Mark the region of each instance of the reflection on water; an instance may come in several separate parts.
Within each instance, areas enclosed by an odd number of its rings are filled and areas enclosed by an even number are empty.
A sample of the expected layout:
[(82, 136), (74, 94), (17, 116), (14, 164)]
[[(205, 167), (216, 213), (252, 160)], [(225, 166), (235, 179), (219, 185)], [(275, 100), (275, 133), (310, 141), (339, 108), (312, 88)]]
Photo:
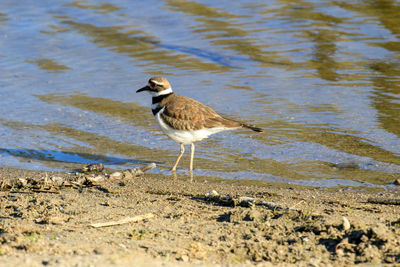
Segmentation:
[(166, 65), (164, 66), (185, 69), (196, 69), (206, 71), (226, 70), (226, 66), (220, 66), (215, 64), (203, 62), (200, 60), (195, 58), (191, 58), (187, 55), (177, 53), (168, 49), (164, 50), (156, 49), (160, 42), (156, 38), (141, 31), (134, 31), (130, 30), (126, 32), (121, 32), (123, 27), (118, 26), (112, 27), (97, 27), (93, 25), (79, 23), (72, 21), (64, 21), (64, 23), (79, 31), (80, 33), (94, 38), (89, 40), (100, 47), (108, 47), (112, 51), (126, 55), (131, 57), (138, 61), (139, 65), (143, 66), (157, 64)]
[(373, 104), (378, 113), (378, 120), (381, 124), (383, 128), (392, 133), (397, 135), (400, 139), (400, 103), (399, 99), (400, 89), (399, 81), (400, 73), (400, 64), (398, 63), (384, 62), (371, 64), (370, 68), (379, 74), (372, 78), (373, 83), (375, 88), (373, 100)]
[(44, 59), (38, 59), (32, 60), (28, 59), (25, 61), (29, 63), (36, 64), (39, 68), (52, 72), (60, 72), (65, 71), (70, 69), (69, 67), (62, 64), (60, 64), (56, 62), (52, 59), (48, 59), (42, 58)]
[(108, 3), (88, 4), (83, 1), (74, 1), (70, 3), (65, 5), (66, 6), (71, 6), (83, 9), (89, 9), (94, 10), (99, 13), (101, 14), (105, 14), (116, 11), (122, 9), (112, 4)]
[[(175, 0), (137, 2), (125, 0), (102, 0), (33, 2), (4, 0), (0, 5), (0, 68), (0, 164), (35, 169), (56, 169), (71, 170), (82, 164), (100, 161), (113, 168), (135, 167), (153, 161), (159, 165), (157, 172), (166, 173), (176, 157), (180, 146), (165, 137), (158, 129), (150, 110), (150, 97), (133, 93), (145, 84), (150, 76), (166, 75), (176, 92), (196, 99), (233, 118), (247, 121), (266, 129), (264, 134), (240, 131), (219, 134), (198, 144), (195, 159), (195, 175), (239, 179), (249, 179), (320, 186), (344, 185), (365, 186), (391, 183), (400, 174), (400, 38), (400, 2), (392, 0), (346, 1), (293, 1), (279, 0), (262, 3), (255, 1), (220, 2)], [(180, 165), (182, 174), (189, 166), (187, 154)]]

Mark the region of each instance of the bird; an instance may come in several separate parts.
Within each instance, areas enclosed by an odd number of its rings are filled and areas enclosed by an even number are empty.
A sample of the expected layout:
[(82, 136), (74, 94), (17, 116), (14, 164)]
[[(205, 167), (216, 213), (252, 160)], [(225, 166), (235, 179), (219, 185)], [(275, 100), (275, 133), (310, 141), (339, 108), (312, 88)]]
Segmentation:
[(227, 130), (244, 129), (249, 129), (260, 133), (264, 130), (253, 125), (225, 118), (217, 113), (211, 108), (191, 98), (174, 93), (168, 80), (164, 77), (151, 77), (148, 82), (147, 85), (137, 90), (136, 93), (143, 92), (148, 92), (152, 97), (152, 102), (151, 109), (156, 121), (164, 133), (173, 140), (180, 144), (180, 152), (175, 163), (171, 170), (175, 174), (179, 162), (185, 151), (184, 146), (190, 144), (191, 148), (189, 172), (190, 171), (191, 176), (193, 171), (193, 163), (195, 148), (195, 143), (209, 137), (210, 135)]

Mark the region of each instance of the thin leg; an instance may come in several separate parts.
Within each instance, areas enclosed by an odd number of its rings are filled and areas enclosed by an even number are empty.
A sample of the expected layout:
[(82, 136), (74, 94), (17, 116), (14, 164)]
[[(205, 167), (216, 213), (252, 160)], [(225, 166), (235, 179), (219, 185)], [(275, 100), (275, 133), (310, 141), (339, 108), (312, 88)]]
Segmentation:
[(190, 165), (190, 173), (192, 173), (193, 169), (193, 160), (194, 158), (195, 146), (193, 142), (191, 145), (191, 150)]
[(174, 181), (177, 181), (177, 176), (176, 171), (172, 171), (172, 173)]
[(173, 172), (175, 172), (178, 164), (181, 158), (184, 153), (184, 145), (182, 144), (180, 144), (180, 150), (181, 148), (180, 154), (179, 154), (174, 166), (173, 167), (171, 170)]

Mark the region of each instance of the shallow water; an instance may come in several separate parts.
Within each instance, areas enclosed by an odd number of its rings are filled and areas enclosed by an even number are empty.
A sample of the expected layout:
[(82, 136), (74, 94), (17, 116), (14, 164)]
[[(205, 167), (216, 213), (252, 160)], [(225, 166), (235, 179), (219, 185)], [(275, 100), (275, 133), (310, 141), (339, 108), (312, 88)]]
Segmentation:
[[(161, 133), (150, 111), (151, 96), (135, 93), (151, 76), (162, 75), (168, 78), (175, 92), (203, 102), (222, 114), (258, 125), (266, 130), (263, 134), (245, 131), (219, 133), (197, 144), (194, 175), (239, 179), (252, 179), (321, 186), (349, 185), (376, 186), (387, 184), (400, 176), (400, 159), (400, 1), (381, 1), (185, 1), (181, 0), (153, 1), (106, 0), (102, 1), (54, 1), (2, 0), (0, 8), (0, 165), (46, 170), (70, 170), (87, 163), (102, 162), (108, 167), (120, 169), (142, 166), (148, 162), (157, 162), (159, 167), (154, 172), (167, 173), (179, 151), (179, 145)], [(187, 174), (189, 153), (180, 164), (179, 174)]]

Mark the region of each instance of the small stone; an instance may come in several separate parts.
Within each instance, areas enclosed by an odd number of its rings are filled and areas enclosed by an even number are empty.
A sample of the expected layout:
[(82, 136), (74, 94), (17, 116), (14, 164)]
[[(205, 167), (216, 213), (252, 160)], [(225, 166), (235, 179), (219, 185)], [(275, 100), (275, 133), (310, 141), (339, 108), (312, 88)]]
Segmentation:
[(398, 179), (397, 179), (394, 181), (394, 185), (400, 186), (400, 178)]
[(97, 175), (99, 176), (91, 177), (87, 177), (87, 180), (91, 182), (92, 183), (100, 182), (101, 181), (105, 180), (105, 177), (101, 175)]
[(21, 186), (24, 187), (26, 186), (28, 182), (27, 179), (23, 178), (19, 178), (18, 181), (19, 181)]
[(105, 250), (101, 247), (98, 247), (94, 248), (93, 252), (97, 255), (100, 255), (105, 253)]
[(34, 221), (35, 223), (40, 224), (48, 224), (49, 222), (49, 218), (47, 217), (42, 217), (40, 218), (36, 218)]
[(189, 261), (189, 257), (187, 255), (183, 255), (182, 254), (181, 259), (183, 262), (188, 262)]
[(299, 238), (301, 239), (303, 243), (309, 243), (310, 242), (310, 238), (306, 236), (303, 236)]
[(83, 177), (78, 177), (76, 181), (77, 182), (73, 182), (75, 183), (73, 184), (82, 185), (85, 183), (86, 179), (86, 177), (85, 177), (81, 176)]
[(342, 218), (342, 227), (344, 231), (346, 231), (350, 229), (351, 227), (351, 225), (348, 219), (344, 216)]
[(54, 186), (62, 186), (64, 184), (65, 180), (64, 178), (56, 176), (51, 177), (50, 179), (53, 183)]
[(105, 206), (110, 206), (109, 202), (108, 201), (104, 201), (106, 202), (100, 203), (100, 205)]
[(218, 197), (219, 195), (219, 193), (217, 191), (213, 190), (212, 191), (205, 194), (205, 197), (208, 198)]
[(251, 207), (255, 205), (256, 200), (255, 198), (247, 197), (239, 197), (238, 200), (238, 204), (241, 206), (247, 207)]
[(91, 163), (93, 164), (89, 164), (83, 167), (82, 170), (84, 172), (102, 172), (104, 169), (104, 165), (101, 163)]
[(121, 172), (115, 172), (111, 174), (110, 177), (112, 179), (121, 179), (123, 175), (122, 174)]

